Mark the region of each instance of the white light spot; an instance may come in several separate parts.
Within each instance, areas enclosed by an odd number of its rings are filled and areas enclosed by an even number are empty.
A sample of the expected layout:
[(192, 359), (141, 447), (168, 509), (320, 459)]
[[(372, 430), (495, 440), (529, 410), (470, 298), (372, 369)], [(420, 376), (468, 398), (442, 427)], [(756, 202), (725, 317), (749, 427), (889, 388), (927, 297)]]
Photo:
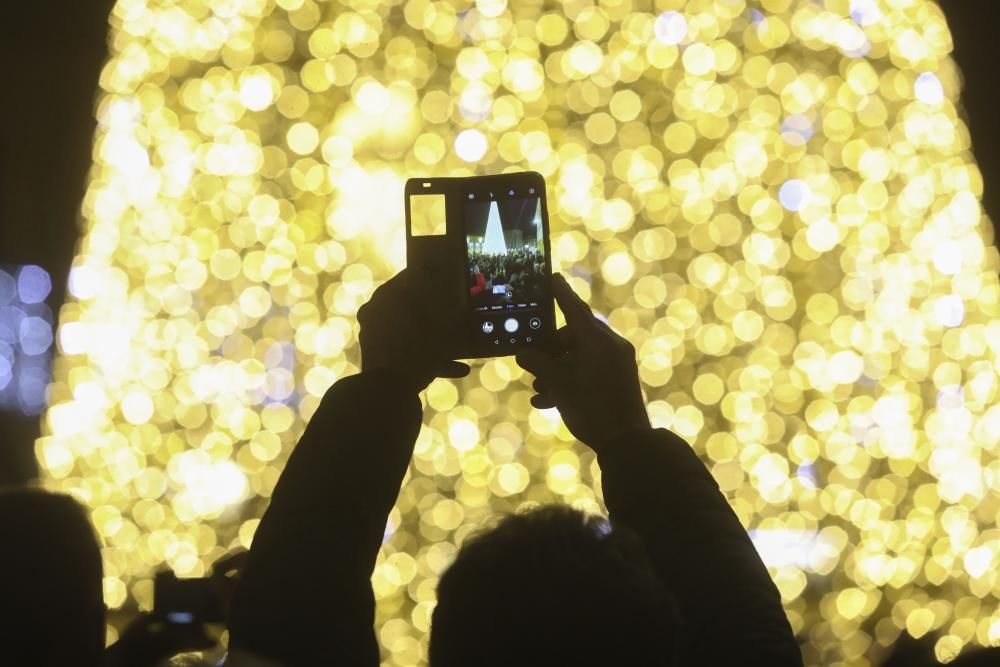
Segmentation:
[(864, 31), (857, 25), (851, 21), (844, 20), (838, 21), (833, 29), (831, 37), (834, 43), (848, 56), (857, 58), (865, 56), (871, 50), (871, 45)]
[(854, 58), (864, 58), (870, 53), (872, 46), (866, 37), (853, 48), (845, 48), (844, 53), (846, 56)]
[(149, 154), (145, 147), (132, 137), (122, 133), (110, 133), (106, 137), (102, 146), (102, 156), (108, 164), (123, 174), (133, 176), (143, 174), (150, 165)]
[(759, 528), (749, 530), (749, 535), (761, 558), (768, 567), (781, 567), (792, 566), (810, 570), (823, 560), (830, 545), (823, 535), (813, 529)]
[(468, 129), (463, 131), (456, 137), (454, 146), (456, 152), (461, 159), (467, 162), (475, 162), (480, 160), (485, 155), (487, 148), (487, 142), (486, 138), (480, 131), (472, 129)]
[(391, 100), (389, 90), (379, 82), (375, 81), (368, 81), (360, 86), (355, 96), (355, 101), (359, 108), (365, 113), (371, 115), (378, 115), (386, 112), (389, 106)]
[(945, 275), (956, 275), (961, 271), (963, 260), (963, 255), (961, 246), (956, 240), (949, 240), (937, 246), (932, 255), (932, 261), (936, 269), (941, 273)]
[(928, 72), (923, 72), (917, 79), (914, 85), (914, 93), (916, 98), (925, 104), (932, 105), (938, 105), (942, 103), (944, 99), (944, 89), (939, 79), (934, 73)]
[(659, 15), (655, 22), (654, 27), (656, 38), (661, 42), (668, 45), (676, 45), (681, 43), (687, 35), (688, 29), (688, 24), (684, 16), (678, 12), (674, 11), (668, 11)]
[(934, 310), (935, 320), (944, 327), (957, 327), (961, 325), (964, 319), (965, 311), (963, 299), (956, 295), (948, 295), (940, 298), (936, 303)]
[(783, 207), (790, 211), (796, 212), (802, 210), (808, 205), (811, 194), (811, 189), (807, 183), (799, 179), (791, 179), (783, 184), (779, 191), (779, 199)]
[(488, 89), (481, 85), (474, 84), (469, 86), (462, 94), (459, 100), (459, 112), (464, 119), (474, 122), (478, 122), (484, 120), (489, 116), (492, 106), (492, 99)]
[(806, 488), (815, 489), (818, 487), (818, 483), (815, 469), (813, 465), (809, 464), (803, 464), (798, 467), (797, 472), (797, 477), (800, 483)]
[(248, 109), (252, 111), (261, 111), (267, 108), (273, 101), (273, 90), (268, 76), (263, 75), (245, 77), (241, 82), (240, 86), (239, 95), (241, 103)]
[(850, 7), (850, 17), (861, 26), (868, 26), (878, 22), (884, 17), (875, 0), (851, 0)]
[(101, 284), (99, 272), (89, 266), (81, 265), (72, 268), (69, 275), (68, 285), (70, 293), (77, 298), (83, 300), (93, 299), (99, 292)]
[(86, 324), (78, 322), (66, 322), (59, 327), (59, 341), (62, 352), (68, 355), (75, 355), (85, 353), (89, 347), (89, 330)]
[(962, 385), (947, 385), (940, 390), (937, 395), (936, 404), (938, 409), (945, 410), (959, 409), (964, 407), (964, 393)]
[(154, 410), (154, 404), (150, 398), (146, 393), (138, 391), (130, 391), (121, 401), (121, 410), (126, 420), (133, 425), (138, 425), (146, 423), (153, 416)]
[(213, 488), (213, 494), (220, 503), (227, 505), (237, 502), (245, 495), (247, 488), (247, 482), (245, 476), (238, 466), (231, 461), (226, 460), (214, 464), (206, 476), (207, 487)]
[(387, 520), (386, 525), (384, 531), (383, 539), (382, 543), (384, 544), (388, 542), (396, 532), (396, 527), (391, 516)]

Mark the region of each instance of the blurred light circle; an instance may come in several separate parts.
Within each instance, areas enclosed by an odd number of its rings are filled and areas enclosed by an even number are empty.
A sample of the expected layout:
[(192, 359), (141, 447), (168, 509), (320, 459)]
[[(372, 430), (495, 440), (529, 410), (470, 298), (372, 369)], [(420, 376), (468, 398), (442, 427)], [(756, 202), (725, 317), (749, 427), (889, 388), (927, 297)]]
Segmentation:
[(932, 257), (932, 263), (939, 272), (945, 275), (956, 275), (961, 271), (963, 262), (963, 254), (961, 244), (954, 240), (949, 240), (939, 244), (934, 250)]
[(790, 211), (797, 212), (807, 207), (811, 196), (811, 190), (809, 186), (806, 182), (799, 179), (791, 179), (783, 184), (779, 191), (779, 200), (784, 208)]
[(0, 390), (6, 389), (13, 377), (13, 365), (10, 358), (0, 355)]
[(42, 318), (32, 316), (24, 318), (20, 324), (19, 335), (21, 350), (27, 355), (32, 356), (42, 354), (49, 350), (53, 341), (53, 335), (51, 325)]
[(31, 415), (40, 414), (45, 406), (45, 395), (50, 377), (48, 372), (43, 367), (27, 367), (19, 370), (17, 381), (17, 396), (21, 411), (26, 414)]
[(19, 341), (19, 335), (21, 323), (25, 317), (25, 313), (19, 308), (12, 306), (0, 307), (0, 340), (16, 345)]
[(0, 268), (0, 306), (8, 305), (12, 303), (17, 296), (17, 289), (15, 279), (5, 271)]
[(17, 287), (19, 296), (22, 302), (26, 304), (42, 303), (51, 291), (51, 280), (49, 274), (39, 266), (28, 265), (21, 268), (18, 274)]
[(918, 76), (914, 84), (914, 93), (916, 98), (925, 104), (937, 106), (942, 103), (944, 99), (944, 91), (942, 83), (934, 73), (930, 72), (924, 72)]
[(936, 302), (934, 311), (937, 322), (943, 326), (951, 328), (960, 326), (964, 320), (965, 314), (965, 308), (964, 303), (961, 297), (957, 295), (947, 295), (942, 297)]
[(486, 138), (480, 131), (473, 129), (468, 129), (459, 133), (455, 140), (455, 148), (456, 152), (460, 158), (467, 162), (476, 162), (482, 159), (486, 152), (487, 148), (487, 142)]
[(850, 7), (850, 17), (861, 26), (869, 26), (881, 20), (882, 14), (877, 4), (876, 0), (851, 0)]
[(802, 114), (792, 114), (784, 119), (781, 126), (781, 135), (784, 140), (790, 144), (798, 146), (805, 145), (812, 137), (815, 131), (812, 123), (808, 117)]
[(273, 91), (269, 77), (265, 75), (257, 75), (244, 78), (240, 86), (239, 94), (240, 100), (249, 110), (256, 111), (261, 111), (268, 107), (273, 101)]
[(656, 38), (661, 42), (668, 45), (676, 45), (681, 43), (687, 35), (688, 29), (688, 24), (686, 19), (681, 13), (674, 11), (667, 11), (659, 15), (656, 20), (654, 27)]
[(943, 387), (938, 393), (936, 401), (936, 406), (940, 409), (958, 409), (964, 407), (964, 390), (962, 386), (957, 384)]

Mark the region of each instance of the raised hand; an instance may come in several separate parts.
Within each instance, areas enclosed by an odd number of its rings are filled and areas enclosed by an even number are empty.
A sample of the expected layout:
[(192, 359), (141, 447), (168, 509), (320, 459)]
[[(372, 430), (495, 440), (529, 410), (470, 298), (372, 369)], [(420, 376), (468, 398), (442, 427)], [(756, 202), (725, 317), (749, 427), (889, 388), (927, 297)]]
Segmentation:
[(358, 320), (361, 326), (359, 338), (361, 349), (362, 372), (385, 369), (399, 376), (416, 391), (422, 390), (436, 377), (464, 377), (470, 370), (468, 365), (449, 359), (445, 343), (461, 325), (460, 315), (456, 304), (447, 303), (444, 295), (449, 294), (442, 275), (410, 269), (405, 269), (377, 288), (370, 299), (358, 312)]
[(551, 352), (533, 349), (523, 351), (515, 357), (518, 364), (536, 377), (534, 387), (538, 394), (531, 399), (532, 405), (540, 409), (556, 407), (570, 431), (581, 441), (596, 449), (622, 433), (650, 426), (640, 388), (634, 346), (593, 315), (590, 308), (572, 289), (561, 274), (553, 276), (553, 290), (556, 301), (565, 315), (566, 325), (558, 331), (557, 349)]

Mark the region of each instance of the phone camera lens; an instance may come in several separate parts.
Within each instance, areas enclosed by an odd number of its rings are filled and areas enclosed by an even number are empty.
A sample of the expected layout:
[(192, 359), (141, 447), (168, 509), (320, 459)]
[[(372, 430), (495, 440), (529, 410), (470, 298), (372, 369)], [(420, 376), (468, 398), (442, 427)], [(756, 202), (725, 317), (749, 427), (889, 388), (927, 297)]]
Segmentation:
[(510, 190), (508, 194), (511, 196), (514, 196), (515, 192), (514, 190)]

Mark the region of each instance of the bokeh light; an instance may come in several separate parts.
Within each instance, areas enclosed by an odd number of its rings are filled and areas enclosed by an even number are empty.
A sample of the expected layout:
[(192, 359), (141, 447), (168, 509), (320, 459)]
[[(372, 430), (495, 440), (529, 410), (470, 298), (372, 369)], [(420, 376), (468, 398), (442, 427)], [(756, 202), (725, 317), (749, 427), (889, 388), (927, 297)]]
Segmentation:
[[(112, 607), (152, 605), (151, 573), (166, 564), (182, 576), (198, 575), (229, 547), (248, 544), (290, 450), (329, 384), (358, 370), (356, 309), (404, 263), (402, 187), (407, 176), (457, 176), (533, 168), (548, 179), (554, 265), (640, 353), (640, 373), (653, 421), (686, 437), (709, 468), (762, 551), (810, 665), (864, 664), (902, 633), (939, 633), (938, 654), (999, 641), (1000, 408), (997, 404), (1000, 343), (1000, 265), (980, 203), (983, 186), (957, 106), (960, 84), (946, 20), (931, 0), (615, 0), (551, 2), (404, 0), (194, 0), (184, 3), (120, 0), (112, 17), (111, 58), (102, 72), (94, 166), (83, 208), (86, 224), (57, 338), (60, 351), (37, 455), (52, 488), (71, 492), (88, 504), (104, 545), (106, 601)], [(530, 407), (530, 381), (509, 358), (479, 364), (469, 379), (432, 383), (408, 480), (389, 519), (373, 582), (378, 605), (377, 628), (387, 666), (424, 663), (435, 584), (463, 538), (493, 514), (540, 502), (563, 502), (595, 512), (602, 507), (595, 456), (575, 443), (555, 413)]]
[(46, 403), (46, 390), (51, 378), (53, 343), (53, 318), (51, 310), (44, 302), (51, 290), (51, 278), (43, 268), (34, 265), (0, 267), (0, 410), (12, 411), (26, 415), (39, 415), (44, 411)]

